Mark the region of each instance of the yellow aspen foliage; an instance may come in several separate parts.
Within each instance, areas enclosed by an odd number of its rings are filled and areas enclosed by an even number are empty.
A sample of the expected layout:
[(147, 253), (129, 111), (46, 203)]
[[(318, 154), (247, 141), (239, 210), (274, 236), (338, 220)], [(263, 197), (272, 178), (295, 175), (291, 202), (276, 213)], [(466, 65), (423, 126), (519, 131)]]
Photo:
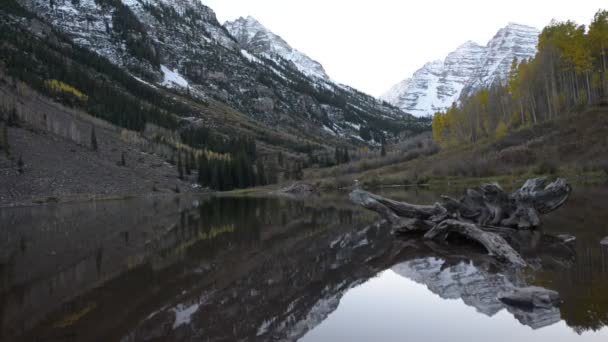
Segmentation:
[(57, 93), (62, 93), (69, 94), (84, 102), (88, 100), (87, 96), (77, 89), (56, 79), (46, 80), (45, 84), (52, 92)]
[(442, 147), (472, 144), (489, 139), (500, 139), (505, 137), (511, 130), (529, 126), (557, 118), (569, 112), (578, 112), (590, 106), (600, 104), (608, 95), (608, 11), (600, 10), (596, 14), (588, 29), (585, 25), (580, 25), (572, 21), (552, 21), (542, 32), (539, 37), (538, 52), (534, 58), (520, 60), (516, 58), (512, 61), (509, 75), (504, 79), (499, 79), (481, 89), (460, 97), (458, 103), (435, 115), (432, 124), (434, 140)]
[(508, 133), (508, 127), (504, 122), (500, 121), (497, 126), (495, 130), (495, 138), (497, 139), (501, 139), (505, 137)]
[(440, 113), (436, 113), (433, 119), (432, 125), (432, 129), (434, 141), (443, 147), (447, 147), (446, 135), (448, 127), (446, 118), (447, 114)]

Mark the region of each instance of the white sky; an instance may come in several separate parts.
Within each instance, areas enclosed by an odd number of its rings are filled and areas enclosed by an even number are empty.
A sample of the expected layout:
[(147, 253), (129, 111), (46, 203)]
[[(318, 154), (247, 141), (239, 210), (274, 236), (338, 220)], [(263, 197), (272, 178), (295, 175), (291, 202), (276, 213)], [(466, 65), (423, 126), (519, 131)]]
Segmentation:
[(408, 77), (428, 61), (441, 59), (468, 39), (483, 45), (501, 28), (512, 22), (533, 26), (541, 29), (553, 19), (564, 20), (571, 19), (580, 24), (588, 24), (597, 10), (601, 8), (608, 8), (608, 0), (505, 0), (501, 1), (445, 0), (297, 0), (201, 0), (215, 11), (220, 22), (250, 15), (254, 17), (269, 29), (283, 38), (293, 47), (305, 53), (322, 64), (333, 79), (375, 96), (380, 95), (394, 84)]

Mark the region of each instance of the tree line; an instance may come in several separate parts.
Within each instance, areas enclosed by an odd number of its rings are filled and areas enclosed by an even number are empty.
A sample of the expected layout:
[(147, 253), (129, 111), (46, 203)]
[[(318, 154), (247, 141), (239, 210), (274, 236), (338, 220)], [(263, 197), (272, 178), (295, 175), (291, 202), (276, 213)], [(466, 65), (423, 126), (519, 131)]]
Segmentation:
[(192, 151), (180, 150), (177, 154), (176, 166), (180, 180), (193, 179), (201, 186), (220, 191), (226, 191), (257, 186), (264, 186), (276, 181), (276, 175), (267, 175), (268, 170), (260, 160), (255, 161), (243, 151), (233, 155), (226, 155), (221, 157), (209, 155), (205, 153), (196, 153)]
[(442, 147), (473, 143), (483, 139), (494, 139), (504, 137), (509, 131), (555, 118), (567, 112), (578, 111), (597, 104), (608, 96), (608, 11), (600, 10), (595, 15), (593, 20), (589, 26), (579, 25), (571, 21), (562, 22), (554, 21), (542, 31), (539, 37), (538, 51), (535, 57), (528, 60), (513, 60), (508, 79), (496, 82), (488, 89), (481, 90), (471, 96), (460, 99), (460, 104), (454, 104), (446, 111), (435, 114), (433, 121), (433, 137)]
[(235, 155), (243, 152), (246, 155), (252, 160), (256, 160), (256, 142), (254, 138), (245, 136), (231, 137), (227, 139), (215, 133), (207, 127), (203, 126), (194, 127), (194, 126), (184, 128), (180, 132), (180, 137), (184, 143), (194, 148), (211, 150), (215, 152), (225, 154), (227, 153)]

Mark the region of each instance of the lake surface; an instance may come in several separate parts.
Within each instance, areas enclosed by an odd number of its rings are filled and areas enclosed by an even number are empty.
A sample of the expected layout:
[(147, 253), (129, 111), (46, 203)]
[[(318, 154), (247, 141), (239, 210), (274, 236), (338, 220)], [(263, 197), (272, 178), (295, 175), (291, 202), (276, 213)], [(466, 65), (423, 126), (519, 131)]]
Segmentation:
[[(346, 193), (301, 200), (270, 198), (151, 198), (122, 201), (0, 209), (0, 341), (407, 341), (608, 341), (608, 249), (600, 247), (599, 241), (608, 234), (608, 187), (596, 189), (576, 189), (566, 206), (544, 218), (543, 232), (521, 232), (513, 243), (532, 267), (520, 271), (499, 263), (474, 246), (448, 245), (422, 241), (419, 237), (396, 237), (383, 227), (375, 214), (349, 204)], [(558, 308), (527, 310), (504, 306), (496, 295), (514, 286), (539, 285), (559, 292), (564, 303)], [(436, 192), (398, 188), (383, 191), (386, 196), (417, 203), (432, 203), (440, 197)], [(566, 246), (550, 236), (564, 233), (576, 236), (576, 242)]]

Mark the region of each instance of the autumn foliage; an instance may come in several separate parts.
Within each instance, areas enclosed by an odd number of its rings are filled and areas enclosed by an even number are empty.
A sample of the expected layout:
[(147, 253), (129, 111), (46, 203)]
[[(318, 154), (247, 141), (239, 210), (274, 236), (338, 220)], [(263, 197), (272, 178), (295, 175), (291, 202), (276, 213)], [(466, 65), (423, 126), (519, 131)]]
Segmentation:
[(469, 97), (463, 98), (446, 111), (435, 114), (433, 122), (433, 135), (436, 142), (443, 147), (475, 143), (484, 139), (499, 139), (507, 135), (509, 131), (555, 118), (569, 112), (580, 110), (598, 103), (606, 98), (608, 94), (608, 11), (599, 10), (589, 27), (577, 24), (571, 21), (561, 22), (554, 21), (541, 32), (539, 39), (538, 52), (534, 58), (520, 61), (514, 60), (512, 64), (509, 79), (498, 82), (488, 89), (484, 89)]

